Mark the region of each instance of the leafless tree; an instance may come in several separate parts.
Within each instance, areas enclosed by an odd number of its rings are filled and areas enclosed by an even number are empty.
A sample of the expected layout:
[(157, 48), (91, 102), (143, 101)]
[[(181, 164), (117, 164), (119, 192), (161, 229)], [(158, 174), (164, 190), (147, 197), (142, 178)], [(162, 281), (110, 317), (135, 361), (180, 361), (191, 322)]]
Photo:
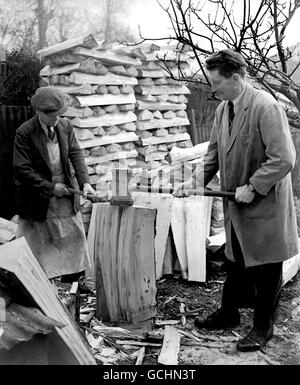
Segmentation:
[[(168, 15), (174, 34), (161, 39), (172, 39), (181, 44), (181, 47), (190, 47), (205, 81), (208, 85), (210, 80), (206, 77), (203, 60), (206, 56), (219, 49), (226, 47), (241, 52), (247, 61), (249, 74), (266, 89), (276, 97), (279, 93), (287, 98), (293, 108), (289, 112), (290, 123), (295, 127), (300, 128), (299, 114), (294, 114), (292, 110), (300, 112), (300, 86), (299, 82), (300, 64), (299, 56), (295, 56), (293, 50), (285, 45), (285, 33), (296, 11), (300, 6), (300, 0), (260, 0), (256, 1), (250, 0), (208, 0), (204, 1), (182, 0), (169, 0), (163, 4), (157, 0), (163, 9)], [(141, 36), (142, 41), (151, 40)]]

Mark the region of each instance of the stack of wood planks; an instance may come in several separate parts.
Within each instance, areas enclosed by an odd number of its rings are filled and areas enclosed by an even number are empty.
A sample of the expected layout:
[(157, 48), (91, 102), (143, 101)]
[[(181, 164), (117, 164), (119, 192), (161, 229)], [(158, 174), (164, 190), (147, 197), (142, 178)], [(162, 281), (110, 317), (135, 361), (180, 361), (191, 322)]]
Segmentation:
[(139, 163), (143, 169), (153, 170), (157, 168), (162, 164), (168, 164), (165, 160), (166, 156), (171, 148), (176, 145), (180, 147), (188, 147), (192, 146), (189, 134), (187, 132), (186, 127), (189, 123), (186, 111), (187, 96), (190, 92), (187, 87), (171, 77), (171, 74), (179, 78), (181, 74), (178, 68), (178, 62), (181, 68), (187, 70), (189, 66), (188, 61), (190, 57), (186, 54), (180, 54), (175, 47), (168, 46), (167, 49), (153, 44), (149, 44), (133, 49), (132, 53), (142, 60), (142, 64), (138, 67), (138, 84), (135, 88), (136, 99), (137, 131), (140, 141), (140, 145), (136, 147), (139, 154)]

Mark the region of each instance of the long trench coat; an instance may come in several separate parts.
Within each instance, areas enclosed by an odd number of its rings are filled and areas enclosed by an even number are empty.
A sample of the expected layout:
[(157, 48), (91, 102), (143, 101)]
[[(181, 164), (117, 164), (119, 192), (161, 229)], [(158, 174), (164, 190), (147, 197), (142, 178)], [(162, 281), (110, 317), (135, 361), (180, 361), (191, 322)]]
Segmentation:
[(254, 89), (249, 83), (237, 105), (230, 138), (229, 134), (227, 101), (223, 101), (217, 108), (213, 125), (208, 151), (204, 158), (204, 186), (208, 183), (219, 169), (220, 170), (221, 188), (225, 190), (235, 192), (236, 188), (250, 182), (257, 192), (252, 203), (248, 204), (243, 204), (223, 199), (226, 239), (226, 255), (229, 260), (234, 261), (231, 239), (231, 230), (233, 226), (241, 246), (246, 267), (284, 261), (298, 253), (298, 242), (296, 218), (292, 190), (291, 176), (290, 172), (295, 163), (296, 155), (285, 112), (273, 97), (265, 91)]

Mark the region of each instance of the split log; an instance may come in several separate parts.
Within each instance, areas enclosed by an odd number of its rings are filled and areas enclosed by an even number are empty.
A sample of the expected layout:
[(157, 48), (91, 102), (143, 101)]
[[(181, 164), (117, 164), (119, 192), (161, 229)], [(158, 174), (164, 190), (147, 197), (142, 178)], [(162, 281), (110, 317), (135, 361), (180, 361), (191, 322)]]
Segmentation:
[(121, 151), (117, 153), (114, 153), (106, 154), (102, 156), (89, 156), (85, 158), (85, 161), (86, 165), (93, 165), (98, 164), (105, 163), (109, 161), (121, 159), (135, 158), (139, 155), (138, 154), (136, 150), (131, 150), (133, 151)]
[(106, 135), (106, 133), (104, 129), (102, 129), (104, 128), (100, 126), (96, 128), (94, 132), (94, 135), (97, 136), (102, 136)]
[(133, 132), (129, 132), (125, 133), (121, 133), (116, 135), (109, 135), (101, 137), (94, 137), (96, 138), (90, 140), (80, 141), (79, 144), (82, 149), (98, 146), (103, 146), (115, 143), (121, 143), (125, 142), (136, 141), (138, 140), (138, 136)]
[(169, 133), (169, 131), (163, 128), (161, 129), (159, 129), (154, 131), (154, 135), (158, 137), (164, 137), (168, 135)]
[(120, 90), (121, 94), (134, 94), (134, 90), (132, 86), (128, 85), (122, 85), (121, 87), (120, 85)]
[(99, 117), (91, 117), (83, 119), (80, 118), (76, 118), (72, 120), (71, 121), (74, 126), (85, 128), (102, 126), (108, 126), (115, 125), (132, 122), (136, 121), (137, 117), (136, 116), (133, 112), (129, 111), (127, 112), (123, 112), (106, 114)]
[(171, 225), (173, 236), (175, 246), (180, 266), (183, 279), (188, 279), (188, 266), (186, 249), (185, 232), (185, 222), (184, 207), (184, 203), (186, 198), (173, 198), (173, 204), (171, 220)]
[(54, 87), (64, 93), (71, 95), (90, 95), (95, 94), (95, 90), (93, 86), (89, 84), (84, 84), (80, 86), (71, 86), (73, 85), (66, 86), (58, 85), (54, 85)]
[(136, 131), (136, 127), (135, 123), (131, 122), (130, 123), (120, 124), (119, 127), (121, 130), (129, 131), (134, 132), (132, 131)]
[(119, 127), (115, 126), (109, 126), (111, 127), (107, 127), (105, 130), (106, 134), (109, 135), (115, 135), (120, 134), (121, 131)]
[(2, 243), (6, 243), (14, 239), (16, 235), (17, 231), (18, 225), (13, 222), (0, 217), (0, 244)]
[(106, 113), (116, 113), (120, 110), (118, 110), (118, 106), (114, 104), (112, 104), (110, 105), (104, 106), (103, 108)]
[(112, 144), (106, 147), (108, 153), (113, 153), (120, 152), (122, 149), (121, 145), (116, 143), (115, 143), (113, 144)]
[(131, 103), (133, 104), (124, 104), (123, 106), (123, 104), (119, 106), (119, 110), (122, 111), (134, 111), (135, 109), (135, 104)]
[(154, 84), (157, 85), (164, 85), (168, 84), (167, 78), (166, 80), (163, 76), (163, 78), (154, 79)]
[(188, 267), (188, 281), (206, 282), (206, 246), (205, 242), (207, 237), (209, 236), (211, 216), (212, 198), (210, 197), (196, 196), (198, 197), (190, 197), (185, 200), (185, 205), (184, 209), (185, 213), (185, 222), (186, 244)]
[(146, 109), (144, 109), (144, 110), (137, 113), (137, 119), (140, 120), (149, 120), (153, 119), (153, 113), (152, 113)]
[(169, 194), (160, 194), (150, 193), (152, 194), (136, 192), (133, 194), (133, 198), (136, 205), (146, 207), (157, 210), (156, 226), (155, 245), (155, 253), (156, 275), (156, 280), (161, 276), (163, 263), (166, 249), (171, 217), (173, 200), (173, 196)]
[(166, 119), (172, 119), (176, 118), (176, 114), (172, 111), (168, 111), (164, 113), (163, 114), (163, 118)]
[(142, 101), (155, 102), (156, 102), (156, 97), (151, 95), (137, 95), (137, 99)]
[(158, 119), (163, 119), (163, 117), (160, 111), (155, 111), (153, 114), (153, 118)]
[(118, 86), (108, 86), (108, 90), (109, 94), (115, 95), (119, 95), (120, 93), (120, 88), (119, 90)]
[(165, 71), (164, 71), (160, 69), (154, 70), (138, 69), (138, 76), (144, 78), (163, 78), (165, 75)]
[(150, 95), (170, 94), (190, 94), (190, 90), (185, 86), (181, 85), (181, 86), (176, 85), (156, 86), (145, 86), (137, 85), (135, 88), (136, 93), (144, 95), (152, 94)]
[(169, 143), (187, 140), (191, 139), (188, 133), (184, 133), (184, 134), (173, 135), (169, 135), (164, 137), (153, 137), (149, 138), (141, 139), (141, 142), (143, 146), (158, 144), (165, 143)]
[[(178, 111), (176, 111), (176, 116), (182, 118), (187, 118), (187, 114), (186, 111), (183, 110), (185, 109)], [(185, 103), (184, 105), (186, 106)]]
[(37, 57), (41, 59), (47, 56), (59, 53), (78, 46), (90, 48), (94, 48), (98, 45), (97, 41), (94, 38), (92, 34), (89, 34), (89, 35), (72, 39), (70, 39), (61, 43), (43, 49), (38, 51), (37, 53)]
[(121, 55), (113, 52), (94, 50), (96, 49), (89, 49), (80, 47), (73, 49), (73, 53), (76, 54), (88, 57), (92, 57), (104, 63), (106, 63), (112, 65), (122, 65), (120, 66), (126, 65), (133, 66), (140, 65), (142, 64), (141, 60), (130, 57), (126, 55)]
[(96, 107), (91, 107), (94, 116), (101, 116), (106, 114), (105, 110), (102, 108), (98, 106)]
[(109, 73), (105, 75), (97, 75), (89, 74), (78, 72), (72, 72), (72, 73), (69, 78), (70, 83), (79, 84), (84, 84), (86, 83), (98, 85), (135, 85), (138, 83), (136, 78), (126, 76), (122, 76)]
[(53, 287), (45, 273), (31, 251), (24, 237), (22, 237), (5, 244), (0, 247), (0, 268), (12, 275), (8, 278), (10, 283), (14, 278), (21, 286), (22, 292), (30, 294), (31, 301), (33, 300), (45, 315), (58, 322), (62, 327), (56, 327), (56, 332), (63, 343), (71, 354), (73, 364), (91, 365), (95, 365), (96, 363), (90, 351), (87, 343), (83, 337), (78, 327), (70, 316), (67, 310), (59, 299)]
[(156, 287), (154, 257), (154, 223), (156, 214), (156, 210), (144, 208), (138, 208), (133, 206), (123, 210), (122, 215), (119, 234), (119, 243), (117, 263), (118, 269), (118, 277), (120, 309), (120, 313), (124, 321), (136, 323), (154, 317), (156, 313), (156, 302), (155, 298), (156, 294)]
[[(171, 103), (165, 102), (149, 102), (137, 100), (137, 108), (140, 110), (166, 110), (170, 111), (183, 110), (187, 108), (186, 104)], [(172, 116), (176, 118), (176, 115)]]
[(66, 112), (62, 114), (62, 116), (71, 117), (79, 117), (81, 118), (93, 116), (93, 112), (90, 108), (86, 107), (84, 108), (68, 107), (67, 111)]
[(95, 90), (97, 94), (106, 95), (108, 93), (108, 89), (106, 85), (101, 85), (99, 86), (94, 86), (95, 88)]
[(178, 356), (180, 349), (180, 336), (175, 328), (171, 326), (166, 326), (165, 328), (165, 332), (162, 349), (160, 354), (158, 358), (158, 363), (165, 365), (178, 365)]
[(138, 79), (138, 84), (142, 86), (154, 86), (154, 83), (152, 79), (150, 78), (142, 78)]
[(167, 100), (169, 95), (167, 94), (164, 94), (160, 95), (156, 95), (156, 100), (162, 102), (166, 102)]

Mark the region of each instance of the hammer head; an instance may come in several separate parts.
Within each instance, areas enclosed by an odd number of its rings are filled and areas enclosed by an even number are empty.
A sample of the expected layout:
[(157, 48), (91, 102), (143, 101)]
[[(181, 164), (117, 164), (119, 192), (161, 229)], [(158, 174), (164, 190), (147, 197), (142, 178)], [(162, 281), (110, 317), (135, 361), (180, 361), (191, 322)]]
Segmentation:
[(111, 205), (126, 206), (130, 206), (134, 204), (129, 187), (130, 180), (132, 176), (132, 170), (125, 168), (117, 168), (112, 170), (112, 197), (110, 201)]

